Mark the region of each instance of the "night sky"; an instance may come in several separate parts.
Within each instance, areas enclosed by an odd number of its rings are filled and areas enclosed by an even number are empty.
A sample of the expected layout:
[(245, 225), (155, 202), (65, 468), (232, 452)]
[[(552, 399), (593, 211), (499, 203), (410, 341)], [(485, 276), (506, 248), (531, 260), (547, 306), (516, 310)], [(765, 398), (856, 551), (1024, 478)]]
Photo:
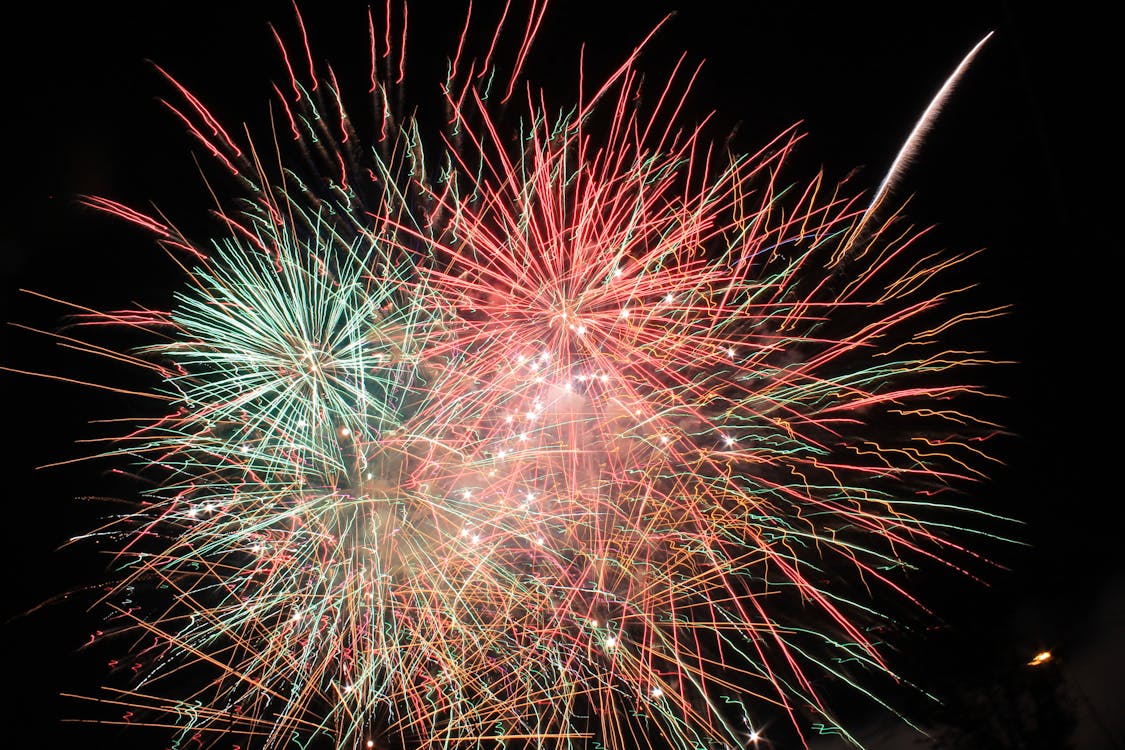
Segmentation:
[[(663, 72), (680, 51), (707, 63), (688, 105), (693, 119), (715, 110), (712, 133), (719, 137), (736, 128), (734, 148), (751, 152), (794, 122), (808, 135), (788, 167), (791, 179), (847, 175), (873, 190), (926, 103), (966, 51), (990, 29), (996, 32), (954, 93), (902, 182), (897, 197), (913, 196), (907, 213), (918, 226), (935, 226), (926, 243), (936, 248), (988, 249), (971, 268), (982, 300), (1014, 306), (1007, 319), (972, 332), (998, 358), (1017, 363), (984, 375), (1004, 398), (995, 413), (1014, 433), (992, 449), (1005, 462), (972, 495), (972, 504), (1023, 522), (995, 527), (1026, 544), (984, 543), (981, 552), (998, 564), (975, 570), (989, 585), (938, 573), (909, 583), (940, 614), (932, 634), (901, 660), (942, 686), (1018, 682), (1028, 678), (1025, 660), (1050, 648), (1075, 721), (1074, 748), (1125, 748), (1125, 567), (1121, 547), (1120, 452), (1116, 414), (1121, 366), (1113, 361), (1120, 334), (1106, 308), (1121, 303), (1109, 280), (1120, 251), (1117, 124), (1109, 115), (1121, 67), (1095, 39), (1099, 23), (1068, 7), (1059, 15), (1004, 2), (901, 3), (641, 2), (555, 0), (526, 73), (561, 102), (574, 94), (578, 44), (584, 41), (593, 71), (620, 61), (667, 10), (679, 10), (642, 59), (639, 68)], [(286, 76), (266, 23), (292, 42), (298, 39), (292, 9), (284, 2), (158, 4), (136, 8), (113, 2), (65, 10), (30, 3), (22, 20), (9, 16), (3, 54), (4, 201), (0, 206), (0, 317), (0, 365), (143, 389), (147, 381), (135, 371), (70, 351), (15, 325), (56, 330), (67, 309), (16, 290), (27, 289), (96, 309), (168, 305), (180, 273), (144, 232), (79, 205), (80, 193), (105, 196), (143, 209), (155, 204), (188, 231), (207, 232), (209, 199), (195, 163), (208, 158), (157, 98), (173, 93), (146, 60), (174, 73), (228, 125), (245, 121), (254, 134), (267, 134), (270, 82)], [(84, 440), (107, 433), (95, 420), (137, 413), (130, 397), (3, 372), (0, 380), (9, 426), (4, 462), (9, 481), (2, 527), (5, 580), (0, 629), (7, 697), (0, 705), (7, 734), (34, 735), (36, 746), (141, 747), (152, 737), (116, 734), (59, 720), (90, 713), (58, 692), (92, 693), (103, 675), (104, 657), (79, 650), (100, 622), (83, 608), (106, 563), (91, 547), (58, 549), (70, 536), (91, 529), (109, 506), (75, 500), (85, 496), (127, 496), (129, 486), (98, 461), (35, 469), (94, 452)], [(360, 108), (366, 103), (366, 4), (334, 1), (332, 14), (312, 6), (303, 10), (316, 56), (331, 61)], [(411, 2), (409, 101), (431, 102), (463, 16), (459, 3)], [(873, 748), (928, 747), (862, 711), (854, 721)]]

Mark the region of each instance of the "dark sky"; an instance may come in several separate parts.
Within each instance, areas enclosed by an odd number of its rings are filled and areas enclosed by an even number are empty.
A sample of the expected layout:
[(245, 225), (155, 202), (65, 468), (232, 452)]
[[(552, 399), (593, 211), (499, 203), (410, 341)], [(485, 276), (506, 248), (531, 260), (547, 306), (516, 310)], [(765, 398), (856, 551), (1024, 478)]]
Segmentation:
[[(925, 589), (960, 635), (973, 638), (989, 657), (1016, 660), (1048, 647), (1058, 655), (1080, 719), (1077, 748), (1121, 747), (1125, 616), (1117, 428), (1116, 315), (1109, 317), (1109, 279), (1119, 253), (1119, 162), (1108, 98), (1119, 86), (1120, 66), (1097, 41), (1099, 22), (1074, 6), (1048, 13), (1017, 2), (861, 3), (671, 1), (627, 3), (555, 0), (529, 68), (530, 77), (563, 96), (573, 93), (576, 44), (587, 41), (592, 65), (616, 62), (666, 10), (679, 9), (639, 67), (662, 70), (681, 49), (707, 62), (690, 104), (697, 114), (715, 108), (717, 133), (738, 125), (735, 146), (750, 151), (798, 120), (809, 136), (793, 161), (790, 176), (809, 176), (822, 165), (835, 178), (858, 166), (862, 184), (874, 186), (930, 97), (965, 52), (990, 29), (996, 32), (949, 102), (902, 184), (918, 225), (935, 224), (933, 244), (988, 251), (976, 268), (984, 297), (1015, 306), (1009, 320), (982, 333), (998, 355), (1020, 362), (994, 377), (1007, 400), (999, 409), (1016, 435), (995, 450), (1006, 463), (980, 490), (982, 506), (1025, 522), (1010, 531), (1029, 545), (989, 547), (988, 554), (1010, 570), (987, 570), (989, 589), (965, 580)], [(110, 2), (62, 11), (46, 3), (27, 5), (23, 19), (9, 16), (3, 54), (4, 200), (0, 207), (0, 319), (33, 327), (55, 329), (65, 310), (15, 290), (30, 289), (98, 309), (166, 303), (178, 273), (142, 233), (77, 205), (76, 195), (89, 192), (143, 207), (151, 202), (190, 223), (209, 205), (192, 158), (195, 145), (156, 99), (171, 92), (145, 60), (174, 72), (226, 122), (265, 126), (270, 82), (285, 75), (266, 23), (273, 21), (288, 40), (296, 40), (291, 7), (281, 2), (158, 4), (137, 7)], [(102, 563), (86, 549), (58, 551), (61, 542), (93, 525), (105, 506), (75, 502), (75, 496), (113, 493), (118, 484), (101, 463), (35, 470), (41, 464), (82, 456), (90, 449), (74, 441), (102, 433), (89, 422), (130, 411), (129, 399), (0, 372), (10, 426), (4, 462), (10, 479), (2, 546), (7, 577), (0, 630), (10, 697), (0, 705), (6, 728), (25, 728), (52, 747), (93, 736), (57, 721), (82, 711), (55, 696), (61, 690), (91, 690), (100, 668), (76, 650), (99, 622), (75, 605), (59, 602), (24, 618), (16, 615), (55, 595), (96, 580)], [(362, 106), (366, 48), (365, 3), (340, 2), (303, 11), (317, 54), (353, 80)], [(0, 366), (132, 384), (137, 375), (60, 349), (43, 338), (9, 326), (0, 333)], [(411, 3), (410, 55), (417, 82), (407, 96), (426, 101), (462, 17), (459, 3)], [(942, 680), (973, 669), (950, 660)], [(909, 747), (900, 740), (872, 740), (874, 747)]]

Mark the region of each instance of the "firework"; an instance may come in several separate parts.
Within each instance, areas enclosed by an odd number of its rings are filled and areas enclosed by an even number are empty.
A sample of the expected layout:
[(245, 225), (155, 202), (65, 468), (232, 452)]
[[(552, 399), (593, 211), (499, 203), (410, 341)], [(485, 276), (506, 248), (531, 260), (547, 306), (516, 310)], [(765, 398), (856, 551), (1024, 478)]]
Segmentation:
[(359, 748), (390, 740), (408, 747), (724, 748), (755, 741), (764, 718), (783, 714), (799, 734), (828, 730), (848, 737), (818, 685), (845, 685), (870, 696), (864, 674), (892, 674), (869, 624), (887, 622), (880, 596), (912, 601), (898, 574), (921, 561), (963, 557), (945, 494), (981, 476), (989, 461), (980, 441), (997, 428), (968, 411), (982, 393), (964, 374), (987, 357), (943, 343), (958, 326), (999, 312), (964, 308), (944, 277), (968, 255), (933, 254), (886, 204), (886, 182), (867, 201), (821, 179), (789, 184), (782, 166), (800, 135), (788, 131), (754, 154), (728, 154), (679, 117), (696, 71), (677, 66), (665, 87), (643, 92), (636, 66), (643, 44), (610, 76), (561, 111), (520, 80), (520, 69), (546, 9), (534, 3), (515, 56), (498, 64), (496, 36), (475, 59), (465, 33), (435, 94), (449, 114), (446, 133), (433, 134), (394, 107), (407, 9), (369, 17), (375, 124), (370, 140), (356, 133), (332, 69), (316, 70), (308, 45), (282, 49), (290, 80), (275, 88), (278, 153), (266, 160), (255, 143), (234, 136), (173, 77), (171, 109), (242, 188), (242, 201), (221, 212), (224, 230), (212, 244), (190, 239), (168, 222), (100, 197), (87, 202), (151, 230), (188, 272), (172, 309), (95, 314), (86, 322), (132, 326), (154, 333), (154, 344), (128, 358), (161, 374), (160, 413), (103, 454), (131, 459), (154, 485), (137, 509), (92, 534), (115, 540), (119, 574), (104, 602), (115, 611), (105, 636), (134, 635), (134, 682), (113, 697), (132, 721), (176, 727), (180, 740), (274, 748), (316, 741)]

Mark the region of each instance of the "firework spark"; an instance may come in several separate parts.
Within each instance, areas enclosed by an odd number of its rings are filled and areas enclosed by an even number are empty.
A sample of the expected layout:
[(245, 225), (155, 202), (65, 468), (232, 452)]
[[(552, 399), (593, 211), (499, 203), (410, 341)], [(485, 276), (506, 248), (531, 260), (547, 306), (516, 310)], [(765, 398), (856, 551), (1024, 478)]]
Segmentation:
[(533, 2), (506, 76), (496, 60), (500, 27), (477, 59), (465, 32), (437, 92), (449, 115), (447, 132), (436, 136), (392, 106), (403, 71), (407, 6), (369, 17), (375, 126), (368, 151), (348, 115), (333, 70), (315, 68), (307, 39), (298, 51), (281, 46), (290, 81), (275, 88), (280, 170), (272, 171), (253, 142), (235, 137), (175, 78), (169, 107), (243, 189), (244, 201), (221, 213), (226, 232), (212, 244), (189, 239), (167, 221), (99, 197), (88, 203), (152, 231), (188, 272), (173, 309), (90, 314), (87, 323), (133, 326), (154, 334), (155, 343), (128, 359), (160, 373), (162, 412), (102, 454), (133, 458), (154, 486), (137, 509), (94, 533), (116, 541), (121, 573), (104, 602), (116, 611), (108, 635), (135, 634), (135, 682), (110, 701), (132, 720), (175, 727), (180, 739), (271, 748), (322, 741), (341, 747), (370, 747), (387, 739), (408, 747), (725, 748), (757, 743), (763, 718), (783, 713), (799, 734), (829, 730), (849, 738), (818, 685), (847, 685), (868, 696), (864, 674), (893, 674), (867, 624), (888, 621), (880, 597), (913, 601), (899, 573), (924, 560), (956, 566), (969, 554), (955, 538), (946, 494), (985, 474), (982, 439), (998, 428), (970, 412), (983, 393), (965, 374), (988, 357), (945, 343), (955, 327), (1000, 313), (966, 308), (944, 278), (968, 256), (922, 251), (921, 234), (884, 212), (886, 184), (869, 201), (818, 178), (800, 187), (782, 180), (784, 162), (800, 136), (789, 130), (755, 154), (728, 154), (680, 117), (696, 72), (678, 64), (663, 89), (643, 92), (636, 65), (644, 44), (572, 107), (553, 109), (519, 74), (547, 8)]

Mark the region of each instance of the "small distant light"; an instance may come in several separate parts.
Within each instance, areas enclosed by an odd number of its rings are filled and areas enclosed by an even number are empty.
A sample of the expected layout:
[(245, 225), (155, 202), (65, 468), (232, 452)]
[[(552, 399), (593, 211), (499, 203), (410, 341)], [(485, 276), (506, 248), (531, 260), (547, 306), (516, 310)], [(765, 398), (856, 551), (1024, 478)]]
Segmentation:
[(1052, 652), (1045, 650), (1036, 654), (1028, 663), (1029, 666), (1038, 666), (1050, 661), (1053, 657)]
[(654, 687), (651, 691), (651, 698), (660, 698), (664, 696), (664, 691), (659, 687)]
[(349, 428), (344, 427), (340, 429), (340, 435), (345, 437), (350, 436), (351, 432)]
[(605, 639), (604, 644), (607, 649), (613, 649), (617, 645), (618, 641), (617, 637), (611, 635)]

